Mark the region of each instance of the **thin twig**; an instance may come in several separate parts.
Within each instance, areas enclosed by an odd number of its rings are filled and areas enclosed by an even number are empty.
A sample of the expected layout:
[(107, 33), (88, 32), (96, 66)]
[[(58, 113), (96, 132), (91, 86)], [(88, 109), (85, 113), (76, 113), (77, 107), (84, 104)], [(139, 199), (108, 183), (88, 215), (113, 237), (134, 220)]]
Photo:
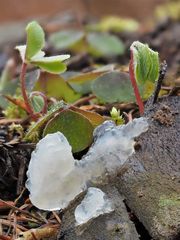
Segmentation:
[(36, 212), (36, 214), (42, 218), (47, 225), (49, 223), (47, 219), (39, 212)]
[(73, 103), (73, 106), (78, 106), (86, 103), (93, 99), (97, 98), (96, 97), (95, 95), (91, 95), (80, 99)]
[(13, 223), (13, 239), (16, 239), (17, 237), (17, 220), (16, 215), (14, 212)]
[(167, 69), (167, 64), (165, 60), (161, 65), (161, 67), (158, 80), (156, 85), (154, 94), (152, 95), (154, 95), (153, 98), (153, 103), (154, 105), (157, 101), (159, 93), (161, 89), (161, 86), (165, 76)]
[(12, 119), (0, 118), (0, 125), (5, 125), (13, 123), (21, 123), (22, 121), (22, 119)]
[(180, 86), (176, 86), (172, 88), (169, 93), (169, 96), (177, 96), (179, 91), (180, 94)]
[(17, 195), (18, 195), (22, 192), (23, 188), (24, 185), (23, 185), (25, 173), (26, 167), (25, 162), (26, 164), (26, 161), (24, 157), (23, 156), (19, 156), (20, 162), (19, 170), (18, 173), (18, 177), (16, 191)]
[(53, 212), (52, 212), (58, 223), (61, 224), (61, 220), (58, 215), (54, 210)]
[(0, 225), (0, 237), (3, 233), (3, 230), (1, 222)]
[(132, 110), (128, 112), (129, 113), (123, 112), (123, 113), (127, 118), (128, 122), (131, 122), (133, 119), (132, 112), (133, 114), (134, 110), (133, 108)]
[(4, 235), (0, 235), (0, 240), (12, 240), (12, 238)]
[[(25, 186), (24, 188), (18, 197), (18, 199), (17, 197), (13, 203), (15, 206), (24, 193), (25, 189)], [(14, 209), (11, 208), (11, 209), (8, 215), (8, 219), (10, 219), (12, 214), (14, 213)]]
[(44, 220), (40, 219), (39, 217), (35, 216), (32, 214), (26, 211), (12, 205), (1, 199), (0, 198), (0, 202), (2, 202), (13, 209), (18, 211), (24, 214), (37, 220), (43, 223), (44, 223)]
[(25, 217), (17, 216), (17, 221), (26, 222), (30, 222), (34, 223), (39, 224), (39, 220), (38, 222), (37, 220)]
[[(11, 220), (0, 219), (0, 223), (3, 225), (9, 226), (13, 226), (13, 222), (9, 221)], [(28, 229), (18, 224), (16, 224), (17, 229), (18, 228), (22, 231), (27, 231)]]

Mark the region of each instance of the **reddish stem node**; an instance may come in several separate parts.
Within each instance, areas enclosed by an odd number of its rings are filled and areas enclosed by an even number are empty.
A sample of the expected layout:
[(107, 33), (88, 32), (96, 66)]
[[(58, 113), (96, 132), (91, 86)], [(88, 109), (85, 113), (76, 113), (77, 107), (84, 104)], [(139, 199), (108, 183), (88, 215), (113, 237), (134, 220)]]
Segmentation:
[(28, 97), (26, 92), (25, 79), (26, 72), (27, 68), (27, 64), (23, 62), (22, 65), (20, 76), (21, 90), (25, 105), (26, 105), (27, 112), (30, 114), (33, 114), (33, 111), (30, 105)]
[(26, 111), (30, 114), (31, 118), (35, 120), (35, 122), (38, 118), (34, 113), (32, 108), (29, 102), (29, 99), (27, 93), (26, 94), (25, 78), (27, 68), (27, 64), (24, 62), (23, 61), (20, 75), (20, 78), (21, 90), (25, 105), (26, 105)]
[(136, 101), (139, 107), (140, 114), (143, 115), (144, 111), (144, 105), (140, 95), (138, 87), (136, 81), (134, 73), (133, 58), (133, 54), (131, 51), (131, 57), (129, 67), (129, 71), (131, 82), (134, 90), (135, 98), (136, 96)]

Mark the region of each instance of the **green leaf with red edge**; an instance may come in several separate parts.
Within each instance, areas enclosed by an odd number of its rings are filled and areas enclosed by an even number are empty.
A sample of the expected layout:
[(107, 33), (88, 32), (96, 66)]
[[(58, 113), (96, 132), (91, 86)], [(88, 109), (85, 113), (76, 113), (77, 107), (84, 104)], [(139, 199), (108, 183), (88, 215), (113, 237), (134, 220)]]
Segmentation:
[(141, 98), (139, 89), (137, 85), (139, 84), (139, 87), (145, 89), (144, 87), (148, 82), (153, 83), (158, 79), (159, 75), (159, 61), (158, 52), (156, 52), (149, 48), (149, 46), (138, 41), (134, 41), (130, 47), (131, 53), (131, 57), (129, 65), (129, 71), (130, 77), (134, 91), (134, 94), (136, 98), (136, 101), (139, 107), (140, 114), (142, 115), (144, 112), (144, 106), (143, 102)]
[(34, 95), (30, 98), (30, 102), (34, 112), (37, 113), (41, 113), (45, 107), (46, 102), (45, 102), (43, 97), (40, 95)]
[(131, 53), (132, 58), (131, 61), (133, 61), (133, 69), (135, 78), (137, 82), (138, 83), (143, 85), (144, 84), (149, 81), (150, 82), (154, 83), (158, 78), (159, 76), (159, 71), (160, 67), (159, 60), (158, 52), (156, 52), (149, 48), (149, 46), (138, 41), (134, 41), (130, 48), (132, 55)]
[(37, 142), (41, 137), (43, 129), (49, 120), (53, 118), (53, 116), (63, 110), (63, 109), (68, 106), (62, 101), (59, 102), (53, 105), (49, 111), (36, 122), (28, 129), (28, 131), (25, 136), (24, 140), (33, 142)]
[(69, 142), (72, 147), (72, 150), (74, 153), (79, 152), (89, 147), (93, 140), (93, 126), (89, 120), (81, 114), (68, 109), (61, 112), (48, 122), (44, 130), (43, 135), (44, 136), (48, 134), (49, 133), (54, 133), (58, 131), (62, 132), (65, 136)]
[(66, 101), (67, 102), (73, 102), (80, 98), (81, 96), (80, 94), (75, 92), (71, 87), (60, 75), (56, 75), (45, 72), (43, 74), (42, 72), (39, 79), (36, 83), (35, 88), (34, 86), (34, 91), (39, 91), (45, 93), (47, 97), (52, 97), (58, 99), (62, 99)]
[(76, 112), (81, 114), (85, 117), (90, 121), (94, 128), (103, 123), (106, 119), (102, 116), (99, 114), (95, 112), (86, 111), (81, 109), (77, 107), (71, 106), (70, 109)]
[[(86, 118), (87, 118), (94, 128), (99, 125), (103, 123), (106, 119), (102, 116), (97, 113), (83, 110), (78, 108), (74, 106), (69, 106), (63, 103), (64, 102), (60, 102), (52, 106), (52, 109), (46, 114), (37, 121), (39, 122), (34, 123), (30, 128), (27, 133), (25, 137), (25, 140), (34, 142), (38, 141), (38, 140), (41, 136), (43, 129), (46, 125), (55, 115), (56, 114), (64, 110), (65, 109), (69, 109), (84, 116)], [(34, 136), (36, 137), (34, 140)]]

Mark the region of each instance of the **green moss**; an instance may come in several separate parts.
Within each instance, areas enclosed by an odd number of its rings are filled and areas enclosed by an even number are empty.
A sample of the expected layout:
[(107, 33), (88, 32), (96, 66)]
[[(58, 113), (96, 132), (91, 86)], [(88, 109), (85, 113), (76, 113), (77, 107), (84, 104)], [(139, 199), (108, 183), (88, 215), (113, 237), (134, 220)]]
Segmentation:
[(169, 207), (174, 206), (180, 206), (180, 194), (179, 196), (177, 195), (175, 196), (170, 196), (172, 197), (166, 196), (161, 196), (159, 202), (159, 206), (162, 207), (166, 207), (171, 206)]

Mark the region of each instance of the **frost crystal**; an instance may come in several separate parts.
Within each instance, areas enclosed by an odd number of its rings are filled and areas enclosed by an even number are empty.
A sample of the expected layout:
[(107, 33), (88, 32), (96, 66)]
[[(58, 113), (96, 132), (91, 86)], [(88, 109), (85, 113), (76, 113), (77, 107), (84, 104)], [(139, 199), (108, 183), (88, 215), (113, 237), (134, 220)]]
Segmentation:
[(90, 185), (104, 181), (105, 176), (111, 175), (117, 172), (125, 162), (134, 152), (134, 137), (137, 137), (148, 129), (148, 123), (146, 118), (140, 118), (132, 121), (125, 125), (117, 126), (112, 121), (107, 121), (95, 129), (94, 134), (94, 143), (90, 148), (87, 154), (79, 161), (74, 159), (71, 151), (71, 147), (63, 134), (59, 132), (53, 134), (49, 134), (38, 143), (36, 149), (32, 154), (27, 175), (29, 176), (26, 185), (30, 192), (30, 199), (34, 205), (41, 209), (48, 210), (55, 210), (62, 209), (68, 206), (69, 202), (73, 200), (77, 195), (86, 189)]
[(104, 192), (97, 188), (91, 187), (88, 190), (86, 195), (80, 204), (80, 205), (77, 206), (75, 210), (75, 217), (77, 225), (80, 225), (85, 223), (89, 221), (90, 219), (98, 217), (98, 216), (103, 214), (108, 213), (114, 210), (111, 202), (107, 197)]

